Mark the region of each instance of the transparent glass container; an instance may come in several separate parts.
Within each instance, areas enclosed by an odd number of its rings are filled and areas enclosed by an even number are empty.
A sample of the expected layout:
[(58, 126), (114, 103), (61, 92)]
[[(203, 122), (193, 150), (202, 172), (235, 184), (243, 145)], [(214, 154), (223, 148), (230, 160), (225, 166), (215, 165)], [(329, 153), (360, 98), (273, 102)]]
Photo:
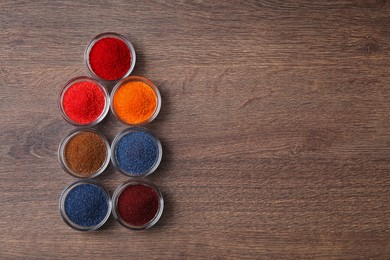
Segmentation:
[[(80, 76), (72, 79), (67, 82), (61, 91), (58, 100), (58, 106), (62, 116), (67, 122), (75, 126), (84, 127), (91, 127), (96, 125), (102, 121), (107, 114), (109, 110), (110, 106), (110, 100), (108, 92), (106, 88), (96, 80), (92, 78), (84, 76)], [(91, 82), (97, 85), (102, 91), (104, 96), (105, 102), (104, 108), (103, 109), (100, 115), (93, 121), (89, 123), (83, 124), (76, 122), (70, 118), (69, 117), (65, 112), (63, 104), (63, 101), (64, 95), (69, 88), (74, 84), (80, 82), (87, 82)]]
[[(157, 87), (149, 79), (139, 76), (129, 76), (131, 77), (124, 78), (115, 85), (112, 91), (110, 96), (111, 102), (111, 110), (115, 117), (123, 123), (132, 126), (141, 126), (151, 122), (156, 118), (160, 111), (161, 107), (161, 96), (159, 91)], [(125, 121), (120, 117), (118, 115), (115, 110), (114, 103), (115, 95), (118, 90), (124, 85), (130, 82), (142, 82), (146, 84), (154, 91), (156, 98), (156, 108), (152, 115), (146, 120), (142, 122), (138, 123), (129, 123)]]
[[(69, 174), (74, 177), (82, 179), (87, 179), (94, 178), (102, 174), (109, 164), (111, 153), (110, 145), (106, 137), (102, 134), (96, 130), (88, 128), (80, 128), (82, 129), (77, 129), (71, 132), (66, 136), (64, 137), (59, 146), (58, 153), (58, 158), (61, 165), (65, 172)], [(65, 157), (65, 150), (66, 146), (71, 139), (77, 135), (84, 132), (90, 132), (98, 135), (102, 140), (105, 144), (106, 148), (106, 158), (104, 162), (100, 168), (95, 172), (88, 176), (82, 176), (78, 173), (75, 172), (68, 166), (67, 161)]]
[[(129, 229), (136, 230), (142, 230), (147, 229), (151, 227), (157, 223), (163, 213), (164, 203), (163, 195), (156, 185), (144, 179), (132, 179), (117, 187), (113, 195), (112, 202), (113, 206), (112, 207), (112, 212), (115, 219), (123, 226)], [(118, 211), (118, 199), (122, 192), (128, 187), (134, 185), (142, 185), (147, 186), (151, 188), (156, 191), (159, 197), (159, 206), (155, 216), (148, 222), (141, 226), (135, 226), (130, 224), (123, 220)]]
[[(110, 82), (114, 82), (129, 76), (133, 70), (135, 66), (136, 62), (136, 55), (135, 50), (132, 44), (127, 38), (120, 34), (112, 32), (107, 32), (98, 35), (89, 42), (91, 43), (88, 44), (84, 54), (84, 61), (89, 71), (93, 77), (94, 77), (102, 81)], [(110, 80), (102, 78), (95, 73), (92, 68), (89, 60), (90, 52), (95, 43), (102, 39), (107, 37), (112, 38), (118, 39), (125, 43), (129, 49), (131, 57), (130, 65), (129, 69), (126, 74), (119, 78), (112, 80)]]
[[(132, 127), (124, 130), (117, 135), (114, 139), (111, 146), (111, 160), (114, 166), (123, 174), (130, 177), (144, 177), (149, 175), (155, 171), (158, 167), (161, 161), (162, 157), (162, 146), (160, 141), (156, 136), (146, 129), (141, 127)], [(131, 132), (143, 132), (150, 135), (150, 136), (154, 141), (157, 147), (158, 153), (157, 157), (154, 163), (151, 168), (147, 171), (139, 174), (126, 171), (126, 170), (121, 167), (117, 159), (117, 145), (119, 141), (120, 141), (122, 137)]]
[[(112, 209), (112, 201), (109, 193), (99, 184), (96, 181), (92, 180), (81, 180), (73, 183), (66, 187), (62, 193), (59, 202), (59, 208), (60, 214), (66, 224), (70, 226), (72, 228), (79, 231), (92, 231), (96, 230), (102, 226), (104, 225), (104, 224), (108, 219), (111, 213)], [(107, 205), (108, 203), (107, 213), (105, 217), (101, 222), (94, 226), (81, 226), (72, 222), (67, 215), (65, 209), (65, 202), (66, 198), (70, 191), (76, 187), (82, 184), (89, 184), (94, 185), (102, 190), (107, 197)]]

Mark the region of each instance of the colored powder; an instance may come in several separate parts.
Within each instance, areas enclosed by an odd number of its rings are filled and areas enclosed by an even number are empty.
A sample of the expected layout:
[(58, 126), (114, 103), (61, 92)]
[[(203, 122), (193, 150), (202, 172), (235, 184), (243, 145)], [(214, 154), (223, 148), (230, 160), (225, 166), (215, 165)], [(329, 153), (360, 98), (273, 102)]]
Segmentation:
[(148, 133), (140, 131), (136, 132), (130, 132), (124, 135), (118, 142), (116, 146), (116, 158), (120, 168), (129, 173), (136, 174), (143, 174), (149, 171), (154, 165), (158, 158), (159, 153), (158, 146), (156, 142), (155, 138)]
[(129, 186), (123, 190), (118, 199), (117, 204), (117, 208), (119, 216), (127, 223), (134, 226), (142, 226), (153, 220), (156, 215), (158, 211), (159, 205), (159, 196), (157, 192), (152, 188), (148, 186), (138, 184), (138, 185)]
[(83, 227), (90, 227), (95, 226), (101, 223), (105, 218), (108, 212), (109, 208), (109, 200), (106, 194), (103, 189), (95, 185), (91, 184), (80, 184), (72, 189), (67, 195), (65, 199), (65, 212), (68, 217), (73, 223)]
[(101, 136), (92, 132), (86, 131), (77, 134), (70, 139), (67, 143), (64, 150), (65, 160), (68, 167), (77, 175), (81, 177), (89, 177), (98, 171), (102, 167), (106, 160), (107, 152), (107, 148), (105, 143)]
[(152, 117), (156, 109), (157, 105), (157, 98), (156, 94), (150, 86), (143, 82), (139, 81), (131, 81), (119, 87), (119, 88), (114, 95), (113, 100), (114, 109), (117, 116), (123, 121), (128, 124), (141, 124), (145, 122)]
[(96, 75), (103, 79), (108, 80), (116, 80), (122, 78), (129, 71), (132, 57), (129, 49), (125, 42), (119, 39), (110, 37), (106, 37), (99, 40), (93, 45), (89, 54), (89, 61), (91, 68)]
[(69, 87), (66, 91), (63, 96), (62, 104), (65, 114), (73, 121), (79, 124), (89, 124), (96, 120), (102, 113), (104, 109), (106, 100), (104, 93), (100, 87), (95, 83), (87, 81), (81, 81), (75, 83)]

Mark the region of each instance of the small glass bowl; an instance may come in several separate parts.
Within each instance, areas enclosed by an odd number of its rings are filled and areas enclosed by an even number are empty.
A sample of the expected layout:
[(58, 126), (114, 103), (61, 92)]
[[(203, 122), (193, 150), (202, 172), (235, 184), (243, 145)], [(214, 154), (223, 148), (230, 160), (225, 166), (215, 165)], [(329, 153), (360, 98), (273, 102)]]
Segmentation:
[[(135, 50), (132, 44), (127, 38), (120, 34), (111, 32), (107, 32), (98, 35), (89, 42), (91, 43), (88, 44), (84, 54), (84, 61), (89, 71), (93, 77), (105, 82), (114, 82), (129, 76), (133, 70), (135, 66), (136, 62), (136, 55)], [(90, 52), (95, 43), (102, 39), (107, 37), (119, 39), (125, 43), (129, 49), (131, 57), (130, 66), (130, 67), (126, 74), (122, 77), (114, 80), (110, 80), (99, 77), (93, 70), (90, 64), (89, 59)]]
[[(141, 126), (153, 121), (156, 118), (160, 111), (161, 107), (161, 96), (159, 91), (157, 87), (149, 79), (139, 76), (129, 76), (131, 77), (124, 78), (115, 85), (110, 95), (111, 103), (110, 107), (112, 112), (117, 119), (123, 123), (132, 126)], [(118, 116), (115, 110), (114, 105), (114, 101), (115, 95), (119, 88), (123, 85), (132, 81), (135, 82), (142, 82), (146, 84), (154, 91), (156, 98), (156, 108), (153, 114), (146, 120), (137, 124), (133, 124), (125, 122), (123, 119)]]
[[(155, 171), (158, 167), (161, 161), (162, 157), (162, 146), (160, 141), (156, 136), (146, 129), (141, 127), (133, 127), (126, 129), (119, 133), (114, 139), (111, 146), (111, 160), (114, 166), (123, 174), (130, 177), (144, 177), (149, 175)], [(158, 152), (158, 154), (156, 160), (151, 168), (146, 172), (138, 174), (134, 173), (128, 172), (122, 168), (117, 160), (117, 157), (116, 146), (123, 136), (132, 132), (143, 132), (149, 134), (154, 140), (157, 146)]]
[[(82, 179), (87, 179), (94, 178), (100, 175), (107, 167), (109, 163), (111, 154), (110, 144), (105, 136), (96, 130), (88, 128), (83, 128), (81, 129), (77, 129), (71, 132), (66, 136), (64, 137), (59, 146), (58, 153), (58, 158), (61, 165), (65, 172), (69, 174), (74, 177)], [(100, 136), (104, 142), (106, 146), (106, 157), (105, 161), (99, 169), (94, 173), (89, 176), (81, 176), (77, 173), (72, 170), (68, 165), (66, 161), (65, 154), (65, 150), (66, 146), (71, 139), (78, 134), (84, 132), (90, 132), (96, 134)]]
[[(163, 195), (156, 185), (144, 179), (132, 179), (117, 187), (113, 195), (112, 202), (113, 206), (112, 211), (114, 218), (123, 226), (129, 229), (136, 230), (140, 230), (147, 229), (151, 227), (157, 223), (163, 213), (164, 203)], [(128, 223), (122, 219), (118, 211), (117, 205), (119, 197), (124, 190), (128, 187), (134, 185), (142, 185), (147, 186), (151, 188), (156, 191), (159, 197), (159, 206), (156, 214), (152, 220), (141, 226), (134, 226)]]
[[(59, 202), (59, 208), (60, 214), (66, 224), (72, 228), (79, 231), (92, 231), (96, 230), (102, 226), (104, 225), (104, 224), (108, 219), (111, 213), (112, 209), (112, 201), (109, 193), (99, 184), (95, 181), (91, 180), (81, 180), (73, 183), (66, 187), (62, 193)], [(98, 224), (94, 226), (90, 226), (86, 227), (85, 226), (81, 226), (72, 222), (67, 215), (65, 209), (65, 200), (70, 191), (76, 187), (82, 184), (91, 184), (96, 186), (102, 190), (105, 194), (107, 196), (107, 200), (108, 206), (107, 213), (104, 219)]]
[[(97, 125), (98, 123), (102, 121), (107, 114), (109, 110), (110, 106), (110, 100), (108, 92), (106, 88), (96, 80), (92, 78), (84, 76), (80, 76), (72, 79), (67, 82), (61, 91), (61, 92), (58, 99), (58, 106), (62, 116), (69, 123), (75, 126), (89, 127)], [(91, 82), (97, 85), (102, 91), (104, 95), (105, 100), (105, 104), (102, 113), (95, 120), (90, 123), (86, 124), (81, 124), (72, 120), (68, 116), (65, 112), (63, 105), (63, 101), (64, 95), (69, 88), (74, 84), (78, 82), (84, 82), (86, 81)]]

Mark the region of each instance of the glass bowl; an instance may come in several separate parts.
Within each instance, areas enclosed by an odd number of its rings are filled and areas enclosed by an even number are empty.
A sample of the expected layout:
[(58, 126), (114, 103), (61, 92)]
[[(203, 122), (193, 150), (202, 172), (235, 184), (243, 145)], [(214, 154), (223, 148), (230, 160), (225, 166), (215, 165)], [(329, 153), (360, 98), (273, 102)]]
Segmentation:
[[(109, 143), (105, 136), (96, 130), (88, 128), (84, 128), (80, 129), (77, 129), (71, 132), (66, 136), (64, 137), (59, 146), (58, 153), (58, 158), (61, 165), (65, 172), (69, 174), (74, 177), (83, 179), (94, 178), (100, 175), (107, 167), (109, 163), (111, 151)], [(106, 147), (106, 158), (104, 162), (98, 170), (93, 173), (89, 175), (83, 176), (83, 175), (72, 170), (70, 166), (68, 165), (67, 160), (65, 154), (65, 150), (68, 143), (74, 137), (83, 132), (88, 132), (96, 134), (101, 138), (104, 143)]]
[[(72, 79), (67, 82), (61, 91), (58, 100), (58, 106), (62, 116), (67, 122), (75, 126), (82, 127), (91, 127), (96, 125), (102, 121), (107, 114), (109, 110), (110, 106), (110, 100), (108, 92), (106, 88), (96, 80), (92, 78), (84, 76), (80, 76)], [(94, 121), (87, 123), (80, 123), (73, 120), (67, 115), (65, 111), (63, 102), (64, 96), (68, 89), (78, 82), (90, 82), (96, 84), (102, 91), (104, 96), (105, 102), (104, 107), (101, 113)]]
[[(158, 167), (161, 161), (162, 157), (162, 146), (160, 140), (154, 135), (151, 132), (144, 128), (140, 127), (132, 127), (127, 129), (126, 129), (119, 133), (114, 139), (111, 146), (111, 160), (115, 167), (123, 174), (130, 177), (143, 177), (147, 176), (155, 171)], [(152, 139), (155, 144), (157, 149), (157, 153), (158, 153), (153, 164), (148, 169), (141, 173), (137, 173), (128, 171), (122, 167), (118, 160), (117, 146), (119, 141), (125, 136), (128, 134), (133, 133), (137, 133), (135, 132), (139, 132), (146, 133)]]
[[(125, 78), (118, 82), (114, 87), (112, 91), (110, 96), (111, 102), (111, 110), (115, 117), (123, 123), (132, 126), (141, 126), (151, 122), (156, 118), (160, 111), (161, 107), (161, 96), (159, 91), (157, 87), (149, 79), (139, 76), (131, 76), (126, 78)], [(115, 109), (114, 103), (115, 97), (116, 92), (123, 86), (130, 82), (142, 82), (149, 86), (154, 93), (156, 98), (156, 107), (153, 113), (150, 117), (145, 120), (138, 123), (134, 123), (128, 122), (124, 119), (119, 116)]]
[[(132, 179), (120, 185), (115, 191), (113, 195), (112, 202), (113, 206), (112, 211), (114, 218), (123, 226), (129, 229), (136, 230), (140, 230), (147, 229), (151, 227), (157, 223), (161, 216), (163, 211), (164, 205), (164, 201), (163, 196), (161, 192), (157, 187), (157, 186), (150, 182), (144, 179)], [(158, 204), (159, 203), (157, 211), (155, 215), (151, 220), (144, 224), (139, 226), (132, 225), (124, 220), (121, 216), (118, 211), (118, 198), (126, 188), (130, 186), (134, 186), (135, 185), (143, 185), (153, 189), (157, 194), (159, 198)]]
[[(104, 225), (104, 224), (108, 219), (111, 213), (112, 207), (112, 202), (109, 193), (99, 184), (95, 181), (91, 180), (81, 180), (71, 184), (67, 187), (64, 190), (61, 195), (59, 202), (59, 208), (60, 214), (66, 224), (70, 226), (72, 228), (79, 231), (91, 231), (96, 230), (102, 226)], [(72, 190), (78, 186), (84, 184), (86, 184), (93, 185), (101, 190), (106, 197), (107, 201), (107, 212), (104, 218), (98, 224), (90, 226), (81, 226), (73, 222), (68, 216), (66, 212), (65, 205), (65, 201), (67, 197)]]
[[(135, 50), (132, 44), (127, 38), (120, 34), (112, 32), (107, 32), (98, 35), (91, 40), (87, 46), (84, 55), (84, 61), (89, 71), (93, 77), (94, 77), (102, 81), (110, 82), (114, 82), (129, 76), (133, 70), (135, 66), (136, 62), (136, 55)], [(110, 80), (101, 77), (96, 74), (92, 68), (89, 59), (90, 53), (92, 48), (98, 41), (107, 37), (112, 38), (118, 39), (125, 43), (127, 46), (130, 52), (131, 58), (129, 70), (121, 77), (116, 79)]]

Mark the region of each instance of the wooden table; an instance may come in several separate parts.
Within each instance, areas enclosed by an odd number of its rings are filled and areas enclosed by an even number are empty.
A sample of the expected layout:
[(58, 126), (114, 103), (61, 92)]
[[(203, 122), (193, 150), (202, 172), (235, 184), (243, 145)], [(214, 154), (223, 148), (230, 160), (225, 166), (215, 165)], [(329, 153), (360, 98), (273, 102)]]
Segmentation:
[[(322, 258), (327, 259), (390, 259), (390, 3), (386, 1), (271, 1), (82, 1), (0, 1), (0, 70), (1, 100), (0, 259), (117, 259), (208, 259)], [(74, 128), (63, 120), (57, 108), (57, 96), (65, 82), (75, 76), (89, 75), (82, 59), (86, 44), (96, 35), (107, 31), (114, 31), (125, 35), (134, 43), (137, 54), (137, 62), (134, 74), (149, 77), (161, 90), (163, 101), (161, 114), (147, 127), (162, 139), (164, 153), (163, 160), (158, 170), (148, 178), (162, 189), (167, 206), (159, 223), (148, 231), (134, 232), (121, 227), (112, 217), (100, 231), (87, 233), (77, 232), (65, 225), (58, 212), (58, 199), (63, 189), (75, 179), (64, 173), (57, 159), (57, 147), (62, 138)], [(111, 166), (98, 180), (112, 193), (117, 186), (128, 179)], [(110, 115), (97, 127), (111, 141), (116, 134), (127, 127)]]

